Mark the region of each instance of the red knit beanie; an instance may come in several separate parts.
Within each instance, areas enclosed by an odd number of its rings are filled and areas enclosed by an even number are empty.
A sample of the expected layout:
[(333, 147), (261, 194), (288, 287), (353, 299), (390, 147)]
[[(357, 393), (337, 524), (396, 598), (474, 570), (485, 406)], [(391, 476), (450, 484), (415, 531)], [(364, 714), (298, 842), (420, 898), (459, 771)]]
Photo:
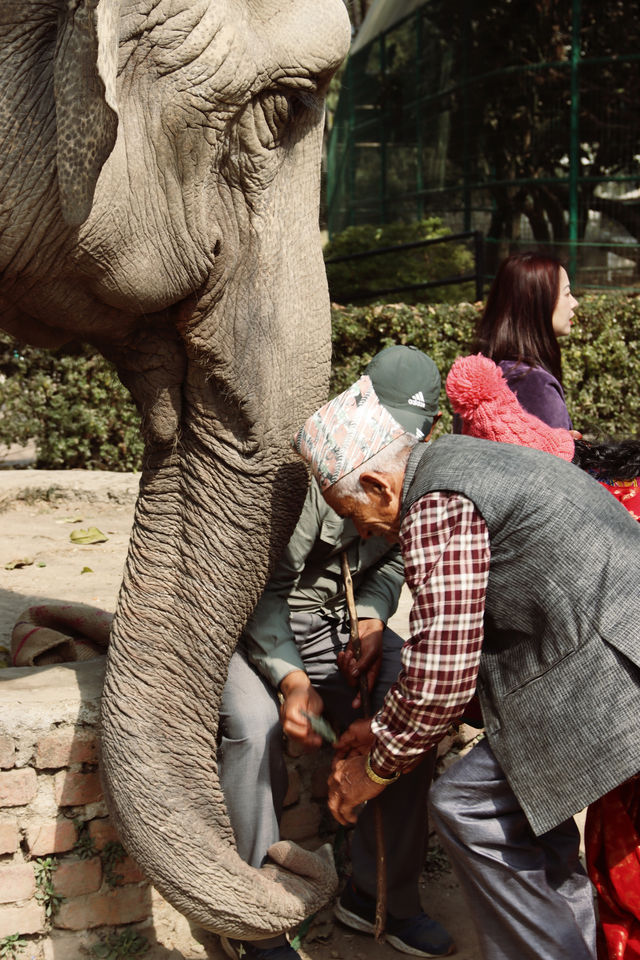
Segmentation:
[(489, 358), (479, 354), (458, 358), (454, 363), (446, 379), (446, 391), (454, 411), (460, 415), (463, 421), (463, 434), (505, 443), (519, 444), (541, 450), (571, 461), (574, 455), (574, 441), (569, 431), (563, 428), (552, 428), (536, 417), (524, 410), (505, 380), (499, 367)]

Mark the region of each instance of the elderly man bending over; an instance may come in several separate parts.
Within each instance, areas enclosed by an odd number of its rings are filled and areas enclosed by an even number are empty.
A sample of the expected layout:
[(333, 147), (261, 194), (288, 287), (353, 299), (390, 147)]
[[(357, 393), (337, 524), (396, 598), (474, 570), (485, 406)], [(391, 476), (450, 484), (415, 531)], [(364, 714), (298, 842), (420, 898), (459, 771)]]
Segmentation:
[(330, 781), (330, 808), (340, 823), (354, 822), (358, 805), (377, 795), (418, 760), (462, 713), (477, 686), (487, 737), (432, 786), (430, 804), (433, 821), (456, 869), (487, 960), (592, 960), (596, 957), (594, 908), (590, 886), (578, 860), (579, 836), (572, 815), (638, 771), (640, 760), (640, 527), (620, 504), (593, 479), (574, 466), (540, 451), (461, 436), (445, 436), (430, 444), (416, 444), (381, 405), (367, 376), (310, 417), (293, 442), (320, 484), (325, 500), (339, 515), (351, 518), (361, 536), (380, 535), (400, 542), (407, 582), (412, 592), (411, 637), (404, 645), (402, 670), (372, 722), (353, 724), (339, 742), (340, 754)]

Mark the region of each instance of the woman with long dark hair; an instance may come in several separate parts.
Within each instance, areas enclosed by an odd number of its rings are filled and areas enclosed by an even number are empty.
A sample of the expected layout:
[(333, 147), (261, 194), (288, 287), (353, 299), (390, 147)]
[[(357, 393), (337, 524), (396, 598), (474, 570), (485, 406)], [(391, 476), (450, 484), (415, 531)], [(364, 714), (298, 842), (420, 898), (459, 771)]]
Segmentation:
[(565, 269), (556, 258), (532, 252), (512, 254), (502, 262), (489, 293), (485, 309), (477, 325), (473, 352), (482, 354), (498, 364), (509, 386), (525, 409), (552, 427), (571, 428), (572, 424), (567, 410), (562, 383), (561, 355), (558, 338), (570, 334), (572, 317), (579, 302), (572, 296), (569, 278)]

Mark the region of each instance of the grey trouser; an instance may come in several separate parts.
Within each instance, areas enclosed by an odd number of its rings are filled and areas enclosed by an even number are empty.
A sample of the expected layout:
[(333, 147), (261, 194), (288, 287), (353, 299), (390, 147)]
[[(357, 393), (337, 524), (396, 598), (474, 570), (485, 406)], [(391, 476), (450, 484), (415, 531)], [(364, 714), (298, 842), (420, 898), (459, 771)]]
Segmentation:
[[(218, 756), (221, 782), (240, 856), (255, 867), (262, 864), (268, 847), (279, 839), (278, 825), (287, 785), (278, 705), (275, 693), (246, 660), (239, 650), (232, 657), (220, 709), (220, 744)], [(426, 799), (433, 772), (435, 750), (415, 769), (381, 793), (387, 856), (388, 908), (391, 916), (410, 917), (421, 912), (418, 882), (425, 861), (428, 832)], [(337, 669), (336, 655), (348, 642), (348, 628), (344, 622), (312, 614), (295, 613), (290, 619), (306, 672), (325, 703), (325, 713), (340, 731), (358, 717), (350, 705), (357, 691), (348, 686)], [(375, 897), (376, 886), (376, 857), (373, 810), (370, 803), (361, 814), (353, 833), (351, 852), (354, 883), (363, 891)], [(402, 639), (388, 628), (384, 633), (382, 667), (372, 695), (372, 709), (377, 710), (400, 670)]]
[(434, 784), (429, 801), (431, 817), (456, 871), (478, 934), (483, 958), (493, 960), (596, 960), (595, 917), (591, 885), (579, 861), (579, 832), (573, 819), (569, 819), (542, 836), (535, 836), (487, 741), (483, 740), (448, 769)]

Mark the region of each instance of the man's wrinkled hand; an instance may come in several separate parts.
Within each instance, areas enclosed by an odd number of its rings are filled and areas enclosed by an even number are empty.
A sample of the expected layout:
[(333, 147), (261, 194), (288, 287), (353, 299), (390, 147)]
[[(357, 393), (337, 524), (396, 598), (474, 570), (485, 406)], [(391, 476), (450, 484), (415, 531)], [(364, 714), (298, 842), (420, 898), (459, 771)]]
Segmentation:
[(342, 759), (348, 756), (357, 755), (361, 756), (368, 754), (375, 741), (374, 733), (372, 733), (370, 720), (361, 719), (353, 722), (344, 732), (334, 746), (337, 759)]
[(280, 712), (281, 723), (284, 733), (288, 736), (302, 744), (305, 749), (312, 750), (316, 749), (322, 745), (322, 737), (313, 731), (305, 713), (321, 716), (324, 708), (322, 699), (310, 682), (306, 674), (302, 671), (295, 671), (282, 680), (280, 687), (283, 697)]
[[(356, 660), (350, 640), (345, 650), (338, 653), (337, 660), (338, 668), (349, 685), (353, 687), (358, 686), (361, 675), (366, 675), (368, 691), (371, 691), (377, 679), (381, 666), (384, 625), (381, 620), (370, 618), (359, 620), (358, 627), (360, 642), (360, 657)], [(359, 692), (352, 702), (353, 709), (361, 709), (361, 697)]]
[(365, 772), (365, 756), (353, 756), (345, 759), (334, 760), (332, 771), (328, 781), (329, 791), (328, 803), (330, 811), (337, 822), (345, 826), (356, 822), (360, 806), (383, 791), (384, 786), (373, 782)]

